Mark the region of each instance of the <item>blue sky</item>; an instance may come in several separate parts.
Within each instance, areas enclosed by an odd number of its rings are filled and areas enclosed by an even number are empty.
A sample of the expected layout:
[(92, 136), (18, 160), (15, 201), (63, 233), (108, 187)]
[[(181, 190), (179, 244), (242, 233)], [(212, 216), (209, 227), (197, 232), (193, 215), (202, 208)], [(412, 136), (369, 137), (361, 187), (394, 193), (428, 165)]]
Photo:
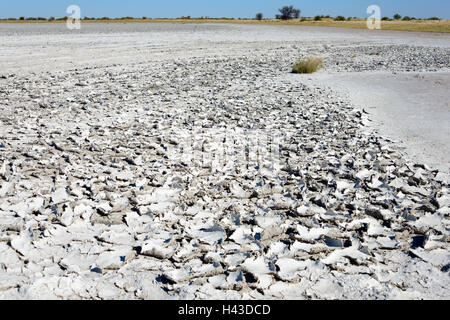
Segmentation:
[(108, 16), (113, 17), (131, 16), (140, 17), (145, 16), (154, 18), (161, 17), (176, 17), (189, 15), (193, 17), (205, 16), (216, 17), (252, 17), (258, 12), (262, 12), (265, 17), (274, 17), (280, 7), (291, 4), (302, 10), (302, 16), (311, 16), (323, 14), (351, 16), (366, 17), (366, 9), (369, 5), (376, 4), (381, 7), (382, 16), (391, 16), (396, 13), (422, 18), (437, 16), (441, 18), (450, 18), (450, 0), (444, 0), (316, 0), (312, 1), (298, 0), (232, 0), (222, 1), (200, 0), (70, 0), (0, 0), (0, 18), (16, 17), (23, 16), (61, 17), (66, 15), (66, 8), (73, 3), (81, 7), (81, 16), (98, 17)]

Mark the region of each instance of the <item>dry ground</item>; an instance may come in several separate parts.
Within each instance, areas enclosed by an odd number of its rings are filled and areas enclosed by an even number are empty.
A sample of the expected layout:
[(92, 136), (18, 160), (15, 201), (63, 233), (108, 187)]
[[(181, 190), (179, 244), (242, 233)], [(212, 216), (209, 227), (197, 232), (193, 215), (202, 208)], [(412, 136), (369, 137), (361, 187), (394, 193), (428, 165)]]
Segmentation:
[[(316, 26), (331, 27), (346, 28), (367, 29), (366, 19), (354, 19), (350, 21), (334, 21), (334, 19), (324, 19), (321, 21), (314, 21), (311, 19), (304, 21), (298, 19), (286, 21), (271, 19), (260, 21), (250, 19), (248, 20), (224, 19), (139, 19), (113, 19), (109, 20), (91, 20), (83, 21), (83, 23), (128, 23), (132, 22), (153, 23), (192, 23), (196, 24), (201, 23), (222, 23), (245, 24), (268, 25), (280, 25), (303, 26)], [(423, 32), (431, 32), (450, 33), (450, 20), (422, 20), (404, 21), (397, 20), (393, 21), (382, 21), (382, 30), (389, 30)], [(16, 21), (0, 20), (1, 23), (49, 23), (45, 21)], [(65, 21), (55, 21), (52, 23), (65, 23)]]

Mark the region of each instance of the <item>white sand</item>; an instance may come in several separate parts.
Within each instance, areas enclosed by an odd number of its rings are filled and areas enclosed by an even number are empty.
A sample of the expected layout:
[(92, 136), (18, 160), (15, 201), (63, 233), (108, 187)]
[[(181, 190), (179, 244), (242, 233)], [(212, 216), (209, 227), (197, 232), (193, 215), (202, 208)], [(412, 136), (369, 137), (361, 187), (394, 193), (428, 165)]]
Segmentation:
[(349, 96), (358, 107), (367, 111), (371, 120), (370, 127), (376, 130), (380, 135), (396, 142), (400, 148), (404, 148), (406, 156), (417, 163), (426, 164), (443, 172), (450, 173), (450, 72), (418, 73), (367, 72), (361, 73), (328, 73), (324, 71), (308, 77), (308, 81), (329, 86)]

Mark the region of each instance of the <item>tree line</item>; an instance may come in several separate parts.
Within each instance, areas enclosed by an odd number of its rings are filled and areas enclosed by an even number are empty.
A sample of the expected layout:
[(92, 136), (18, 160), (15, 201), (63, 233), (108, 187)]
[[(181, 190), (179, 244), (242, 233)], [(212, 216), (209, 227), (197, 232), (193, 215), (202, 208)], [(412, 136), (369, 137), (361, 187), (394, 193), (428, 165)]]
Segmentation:
[[(308, 19), (305, 17), (301, 17), (301, 10), (291, 5), (278, 9), (279, 13), (275, 15), (275, 19), (284, 20), (299, 19), (303, 21)], [(64, 21), (68, 19), (68, 17), (57, 18), (53, 17), (48, 18), (38, 17), (21, 17), (17, 18), (0, 19), (1, 20), (7, 20), (12, 21), (16, 20), (23, 21)], [(441, 20), (437, 17), (432, 17), (427, 19), (423, 19), (406, 16), (403, 17), (397, 13), (392, 18), (386, 17), (381, 18), (384, 21), (397, 21), (404, 20), (402, 21), (419, 20)], [(115, 18), (103, 17), (99, 18), (91, 17), (85, 17), (81, 20), (98, 20), (102, 21), (109, 20), (153, 20), (145, 16), (141, 18), (137, 18), (128, 16), (126, 17)], [(333, 18), (329, 15), (318, 15), (311, 19), (315, 21), (320, 21), (323, 19), (333, 19), (336, 21), (348, 21), (359, 18), (355, 17), (345, 17), (341, 15)], [(204, 19), (219, 20), (235, 20), (235, 18), (228, 18), (224, 17), (220, 18), (203, 17), (191, 18), (191, 16), (183, 16), (175, 19), (189, 20), (190, 19), (200, 20)], [(264, 19), (263, 13), (257, 13), (254, 19), (260, 21)], [(238, 18), (238, 20), (250, 20), (252, 19)], [(159, 19), (165, 19), (170, 20), (167, 18), (156, 18)]]

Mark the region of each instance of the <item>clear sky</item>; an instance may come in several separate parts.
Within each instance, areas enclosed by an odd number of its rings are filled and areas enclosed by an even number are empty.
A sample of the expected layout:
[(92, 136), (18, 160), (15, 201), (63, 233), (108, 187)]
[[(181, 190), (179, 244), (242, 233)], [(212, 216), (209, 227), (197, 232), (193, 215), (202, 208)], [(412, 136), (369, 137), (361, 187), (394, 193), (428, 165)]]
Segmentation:
[(172, 18), (189, 15), (193, 17), (207, 16), (212, 17), (254, 17), (257, 12), (262, 12), (264, 16), (270, 18), (274, 16), (283, 5), (293, 5), (302, 10), (302, 16), (329, 15), (334, 16), (341, 15), (346, 16), (367, 17), (366, 8), (370, 5), (375, 4), (381, 7), (382, 16), (391, 16), (396, 13), (413, 17), (424, 18), (435, 16), (442, 18), (450, 18), (450, 0), (315, 0), (311, 1), (299, 0), (230, 0), (224, 1), (202, 0), (67, 0), (0, 0), (0, 18), (17, 17), (23, 16), (28, 17), (62, 17), (66, 15), (66, 8), (73, 3), (81, 8), (81, 16), (98, 17), (109, 16), (110, 18), (128, 16), (140, 17), (145, 16), (153, 18), (162, 17)]

